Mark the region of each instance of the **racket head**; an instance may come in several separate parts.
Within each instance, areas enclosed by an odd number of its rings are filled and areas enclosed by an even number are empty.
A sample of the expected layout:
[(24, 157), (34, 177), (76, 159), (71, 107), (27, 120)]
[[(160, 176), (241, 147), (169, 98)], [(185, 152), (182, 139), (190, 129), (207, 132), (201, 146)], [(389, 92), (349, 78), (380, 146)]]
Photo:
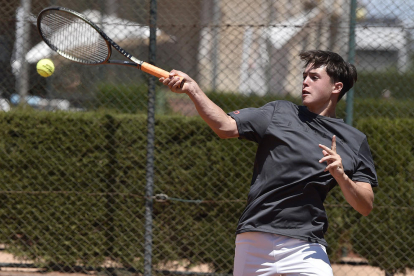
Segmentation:
[(94, 65), (107, 63), (112, 53), (111, 44), (108, 42), (106, 34), (95, 24), (83, 15), (75, 11), (62, 7), (49, 7), (40, 12), (37, 19), (37, 26), (39, 33), (43, 40), (49, 47), (60, 55), (70, 60), (83, 64)]

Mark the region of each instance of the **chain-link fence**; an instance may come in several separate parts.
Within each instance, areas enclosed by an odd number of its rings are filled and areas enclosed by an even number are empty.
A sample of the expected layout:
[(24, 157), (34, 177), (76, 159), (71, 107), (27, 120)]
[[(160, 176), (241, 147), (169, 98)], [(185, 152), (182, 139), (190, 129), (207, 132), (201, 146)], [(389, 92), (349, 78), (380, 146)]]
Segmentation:
[[(210, 97), (227, 112), (244, 107), (259, 106), (276, 99), (287, 99), (299, 104), (303, 69), (298, 54), (305, 50), (318, 49), (335, 51), (357, 66), (358, 82), (347, 98), (339, 104), (338, 115), (367, 134), (378, 172), (380, 187), (376, 190), (375, 208), (370, 216), (362, 218), (344, 201), (339, 188), (334, 189), (325, 204), (331, 223), (326, 237), (330, 244), (329, 255), (336, 275), (414, 275), (414, 119), (414, 2), (409, 0), (308, 0), (304, 1), (240, 0), (26, 0), (16, 1), (0, 0), (1, 23), (0, 36), (0, 89), (2, 116), (1, 149), (2, 199), (0, 237), (5, 259), (0, 261), (1, 269), (16, 270), (26, 269), (91, 273), (166, 275), (231, 275), (236, 224), (245, 204), (254, 157), (253, 145), (239, 141), (219, 141), (199, 118), (190, 100), (185, 96), (171, 93), (141, 71), (121, 66), (89, 66), (71, 62), (50, 51), (37, 32), (36, 17), (42, 9), (51, 6), (63, 6), (83, 13), (98, 25), (117, 43), (139, 59), (153, 62), (164, 70), (178, 69), (192, 76)], [(36, 63), (43, 58), (51, 58), (56, 68), (52, 77), (44, 78), (36, 73)], [(156, 30), (156, 48), (148, 39), (151, 30)]]

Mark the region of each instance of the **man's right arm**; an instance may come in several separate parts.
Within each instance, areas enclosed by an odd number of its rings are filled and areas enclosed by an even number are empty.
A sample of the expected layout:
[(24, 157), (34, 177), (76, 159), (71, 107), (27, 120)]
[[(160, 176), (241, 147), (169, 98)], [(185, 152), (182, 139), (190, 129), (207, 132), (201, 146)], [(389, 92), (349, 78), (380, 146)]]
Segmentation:
[[(172, 92), (177, 93), (184, 93), (188, 95), (193, 102), (199, 114), (202, 118), (219, 137), (223, 139), (239, 137), (236, 121), (225, 113), (221, 108), (208, 98), (204, 92), (200, 88), (196, 82), (187, 75), (179, 71), (171, 70), (169, 78), (160, 78), (160, 82), (169, 87)], [(184, 84), (182, 88), (179, 87), (182, 80)]]

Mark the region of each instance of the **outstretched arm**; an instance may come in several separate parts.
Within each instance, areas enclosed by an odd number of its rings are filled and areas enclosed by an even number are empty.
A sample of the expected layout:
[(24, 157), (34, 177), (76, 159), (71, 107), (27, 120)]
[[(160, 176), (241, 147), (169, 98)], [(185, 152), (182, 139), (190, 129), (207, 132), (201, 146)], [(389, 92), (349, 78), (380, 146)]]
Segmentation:
[(322, 152), (324, 156), (319, 162), (327, 162), (328, 165), (325, 169), (325, 171), (329, 171), (335, 179), (340, 187), (348, 203), (357, 211), (362, 215), (366, 216), (370, 213), (373, 208), (374, 194), (371, 186), (369, 183), (361, 182), (354, 182), (345, 174), (341, 158), (336, 151), (336, 136), (333, 136), (332, 142), (332, 146), (333, 147), (329, 148), (323, 145), (318, 145), (323, 150)]
[[(230, 138), (234, 138), (239, 136), (236, 121), (225, 113), (221, 108), (208, 98), (204, 92), (200, 88), (196, 82), (187, 75), (179, 71), (171, 70), (169, 78), (159, 78), (160, 82), (169, 87), (172, 92), (177, 93), (184, 93), (188, 95), (193, 102), (199, 114), (202, 118), (219, 137), (223, 139)], [(181, 81), (184, 81), (184, 86), (180, 88)]]

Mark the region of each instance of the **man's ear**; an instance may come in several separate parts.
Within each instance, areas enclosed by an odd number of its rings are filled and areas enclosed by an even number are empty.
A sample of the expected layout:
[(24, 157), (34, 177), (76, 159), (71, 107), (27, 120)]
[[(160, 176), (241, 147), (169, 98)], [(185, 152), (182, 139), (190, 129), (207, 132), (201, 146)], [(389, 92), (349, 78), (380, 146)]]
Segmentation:
[(334, 84), (334, 88), (332, 92), (332, 93), (337, 94), (339, 95), (343, 88), (343, 83), (341, 82), (335, 82)]

